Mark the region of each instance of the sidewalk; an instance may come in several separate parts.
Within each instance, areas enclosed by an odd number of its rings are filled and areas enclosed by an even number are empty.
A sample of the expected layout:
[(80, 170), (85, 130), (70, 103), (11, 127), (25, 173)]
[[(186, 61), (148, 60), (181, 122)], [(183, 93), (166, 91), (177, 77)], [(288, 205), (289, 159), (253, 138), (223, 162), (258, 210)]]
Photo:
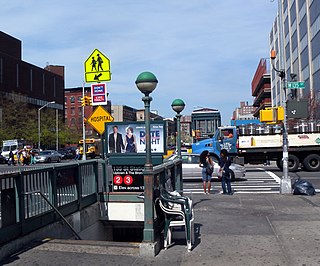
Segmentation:
[(318, 195), (312, 197), (304, 196), (273, 194), (235, 194), (231, 196), (218, 194), (194, 194), (193, 199), (195, 214), (196, 241), (192, 251), (188, 253), (184, 240), (176, 243), (166, 250), (162, 250), (156, 257), (151, 259), (139, 257), (138, 253), (122, 252), (97, 252), (90, 250), (79, 253), (65, 250), (61, 251), (47, 250), (39, 246), (18, 255), (5, 265), (133, 265), (225, 265), (320, 265), (320, 196)]

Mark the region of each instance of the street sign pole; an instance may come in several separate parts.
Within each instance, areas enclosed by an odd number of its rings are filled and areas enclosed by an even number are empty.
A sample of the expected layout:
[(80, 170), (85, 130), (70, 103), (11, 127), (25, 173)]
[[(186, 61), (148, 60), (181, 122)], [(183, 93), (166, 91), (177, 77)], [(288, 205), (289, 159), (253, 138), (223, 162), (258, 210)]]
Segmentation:
[(283, 135), (282, 133), (283, 141), (283, 177), (281, 178), (280, 185), (280, 192), (283, 193), (291, 193), (291, 179), (288, 173), (288, 163), (289, 159), (288, 150), (288, 144), (287, 123), (287, 101), (286, 81), (285, 76), (286, 78), (285, 71), (282, 69), (277, 69), (274, 64), (274, 59), (276, 58), (276, 54), (274, 50), (271, 51), (271, 57), (270, 55), (272, 67), (278, 74), (281, 80), (280, 86), (283, 90), (283, 95), (284, 93), (283, 100), (284, 115), (283, 126)]
[[(85, 142), (86, 138), (85, 125), (85, 107), (83, 104), (82, 109), (82, 113), (83, 129), (83, 149), (82, 160), (86, 160), (86, 140)], [(82, 98), (84, 99), (85, 93), (85, 82), (83, 82), (82, 94)]]

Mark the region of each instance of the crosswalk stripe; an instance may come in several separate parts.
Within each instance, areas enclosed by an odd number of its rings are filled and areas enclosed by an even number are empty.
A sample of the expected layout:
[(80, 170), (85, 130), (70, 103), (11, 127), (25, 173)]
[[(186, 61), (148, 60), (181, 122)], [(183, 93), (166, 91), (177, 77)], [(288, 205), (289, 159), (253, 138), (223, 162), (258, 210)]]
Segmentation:
[[(262, 168), (253, 168), (258, 172), (251, 171), (246, 173), (246, 175), (241, 182), (237, 180), (231, 184), (232, 189), (235, 194), (253, 193), (257, 194), (261, 193), (262, 194), (271, 194), (280, 193), (280, 178), (273, 173)], [(184, 193), (204, 194), (203, 193), (202, 183), (197, 183), (196, 185), (193, 183), (184, 183)], [(214, 192), (221, 191), (221, 183), (212, 182), (211, 184), (212, 186), (210, 190)]]

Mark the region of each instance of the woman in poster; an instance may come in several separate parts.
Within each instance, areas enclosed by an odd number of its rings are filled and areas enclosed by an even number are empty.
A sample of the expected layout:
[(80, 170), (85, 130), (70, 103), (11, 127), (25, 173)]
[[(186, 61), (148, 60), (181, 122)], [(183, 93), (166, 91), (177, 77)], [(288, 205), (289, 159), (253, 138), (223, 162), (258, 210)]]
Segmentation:
[(136, 137), (133, 133), (133, 128), (129, 126), (129, 127), (126, 128), (126, 133), (127, 131), (125, 138), (125, 152), (128, 153), (137, 152), (136, 145)]

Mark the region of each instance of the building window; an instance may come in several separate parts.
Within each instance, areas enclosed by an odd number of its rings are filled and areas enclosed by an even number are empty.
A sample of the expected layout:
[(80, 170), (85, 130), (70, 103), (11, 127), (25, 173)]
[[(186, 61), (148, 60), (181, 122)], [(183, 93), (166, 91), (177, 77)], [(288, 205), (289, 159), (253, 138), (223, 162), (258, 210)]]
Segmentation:
[(71, 128), (72, 127), (76, 126), (75, 125), (75, 120), (76, 122), (75, 118), (71, 118), (70, 121)]
[(54, 76), (53, 81), (54, 93), (54, 97), (56, 97), (56, 79)]
[(75, 108), (73, 107), (70, 108), (70, 113), (71, 115), (75, 115)]
[(75, 97), (73, 96), (70, 97), (70, 101), (73, 105), (75, 102)]
[(46, 75), (42, 74), (42, 81), (43, 85), (42, 83), (43, 87), (43, 94), (45, 94), (45, 76)]
[(82, 97), (83, 96), (78, 96), (78, 103), (81, 103)]
[(33, 89), (33, 71), (34, 70), (30, 69), (30, 91), (34, 90)]
[(1, 56), (0, 61), (0, 83), (3, 83), (3, 60)]
[(83, 108), (81, 107), (79, 107), (78, 110), (79, 115), (83, 116), (82, 115), (82, 112)]
[(16, 85), (17, 89), (19, 86), (19, 64), (17, 64), (16, 67), (16, 72), (17, 75), (16, 78), (17, 76)]

